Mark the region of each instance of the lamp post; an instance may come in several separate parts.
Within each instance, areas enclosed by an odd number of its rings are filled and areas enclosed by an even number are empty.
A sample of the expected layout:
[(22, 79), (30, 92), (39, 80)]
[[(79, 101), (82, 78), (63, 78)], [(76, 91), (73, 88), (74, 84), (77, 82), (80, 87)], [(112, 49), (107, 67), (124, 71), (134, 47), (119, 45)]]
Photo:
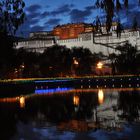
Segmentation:
[(104, 68), (103, 67), (103, 63), (99, 62), (97, 64), (97, 68), (100, 69)]
[(77, 68), (79, 64), (78, 60), (74, 57), (73, 57), (72, 70), (73, 77), (74, 76), (76, 76), (76, 68)]
[(100, 76), (102, 73), (103, 63), (102, 62), (98, 62), (97, 64), (97, 68), (99, 71)]
[(19, 70), (20, 74), (20, 78), (23, 77), (23, 72), (25, 67), (24, 62), (20, 65)]

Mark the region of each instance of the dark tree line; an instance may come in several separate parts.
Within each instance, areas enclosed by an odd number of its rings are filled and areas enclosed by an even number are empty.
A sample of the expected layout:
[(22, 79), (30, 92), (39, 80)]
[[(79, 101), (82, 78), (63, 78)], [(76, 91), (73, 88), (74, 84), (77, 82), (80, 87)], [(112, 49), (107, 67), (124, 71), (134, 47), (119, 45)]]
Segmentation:
[(114, 54), (110, 54), (108, 57), (103, 55), (102, 53), (97, 53), (99, 54), (92, 53), (89, 49), (81, 47), (74, 47), (70, 49), (65, 46), (60, 46), (56, 45), (48, 47), (43, 53), (30, 52), (22, 48), (17, 50), (13, 49), (10, 56), (10, 61), (7, 61), (8, 66), (3, 69), (3, 74), (1, 71), (0, 73), (1, 78), (7, 78), (40, 77), (59, 77), (80, 76), (95, 75), (95, 69), (97, 65), (98, 62), (103, 60), (105, 59), (109, 59), (111, 63), (110, 62), (110, 66), (112, 69), (112, 74), (139, 74), (140, 70), (139, 66), (140, 64), (140, 52), (138, 51), (136, 45), (135, 47), (127, 43), (125, 45), (117, 47), (118, 53)]
[(139, 74), (140, 70), (139, 66), (140, 64), (140, 53), (137, 49), (137, 46), (133, 46), (130, 44), (126, 43), (126, 44), (122, 46), (118, 46), (117, 49), (119, 51), (118, 54), (110, 54), (109, 57), (110, 61), (111, 59), (112, 65), (112, 73), (115, 74)]
[(3, 0), (1, 1), (0, 2), (0, 77), (4, 77), (7, 73), (7, 72), (11, 70), (14, 66), (13, 66), (15, 62), (14, 59), (15, 59), (14, 56), (15, 51), (14, 50), (14, 46), (15, 38), (13, 37), (19, 26), (23, 23), (25, 14), (24, 15), (24, 11), (25, 3), (21, 0)]
[[(76, 76), (74, 75), (81, 76), (88, 75), (92, 74), (92, 66), (95, 65), (100, 58), (98, 54), (92, 54), (90, 50), (86, 48), (80, 47), (74, 47), (71, 49), (70, 49), (65, 46), (61, 46), (56, 45), (49, 47), (42, 53), (29, 52), (25, 50), (22, 48), (18, 50), (14, 50), (16, 51), (15, 56), (16, 59), (13, 71), (11, 71), (11, 76), (19, 78), (20, 77), (52, 77), (71, 76)], [(25, 66), (22, 68), (23, 64)]]

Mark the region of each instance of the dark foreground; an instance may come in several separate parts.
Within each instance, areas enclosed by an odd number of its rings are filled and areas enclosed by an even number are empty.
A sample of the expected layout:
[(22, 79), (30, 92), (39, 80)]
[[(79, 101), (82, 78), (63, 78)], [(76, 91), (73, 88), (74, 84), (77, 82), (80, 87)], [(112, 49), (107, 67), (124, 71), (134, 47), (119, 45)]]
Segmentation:
[(74, 81), (70, 80), (44, 80), (38, 81), (38, 80), (33, 83), (26, 83), (19, 84), (15, 83), (14, 91), (9, 91), (14, 88), (8, 84), (0, 92), (1, 95), (4, 95), (5, 91), (6, 95), (0, 97), (0, 139), (3, 140), (67, 140), (65, 139), (72, 140), (140, 140), (140, 96), (139, 81), (139, 77), (135, 77), (135, 80), (129, 77), (126, 82), (124, 78), (116, 79), (75, 79)]

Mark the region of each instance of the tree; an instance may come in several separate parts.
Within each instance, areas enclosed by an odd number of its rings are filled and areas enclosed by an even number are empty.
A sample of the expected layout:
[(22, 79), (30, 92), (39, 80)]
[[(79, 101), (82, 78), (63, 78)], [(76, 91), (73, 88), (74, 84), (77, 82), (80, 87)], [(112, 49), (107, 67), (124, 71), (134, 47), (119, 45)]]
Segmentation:
[(1, 48), (0, 55), (0, 77), (4, 77), (5, 74), (6, 76), (8, 72), (12, 67), (13, 62), (14, 50), (13, 48), (15, 39), (14, 39), (13, 35), (14, 36), (19, 26), (23, 23), (25, 15), (24, 12), (25, 3), (21, 0), (3, 0), (1, 1), (0, 2), (0, 41), (2, 45), (1, 44), (0, 50)]
[(41, 56), (40, 59), (40, 68), (42, 73), (44, 77), (48, 76), (49, 77), (61, 76), (66, 75), (68, 74), (68, 76), (71, 69), (71, 62), (70, 49), (69, 49), (64, 46), (53, 45), (55, 46), (48, 47)]
[(23, 23), (25, 15), (24, 11), (25, 3), (24, 4), (23, 0), (4, 0), (0, 2), (0, 24), (1, 22), (0, 27), (0, 33), (8, 35), (14, 35), (20, 25)]
[[(96, 3), (95, 4), (97, 8), (100, 8), (104, 10), (106, 15), (106, 28), (107, 32), (109, 32), (111, 28), (113, 19), (116, 13), (118, 13), (123, 6), (124, 8), (128, 9), (129, 1), (130, 0), (123, 0), (125, 1), (117, 0), (96, 0)], [(140, 1), (139, 2), (140, 4)]]
[(133, 30), (136, 31), (138, 27), (138, 23), (136, 17), (134, 17), (132, 27)]
[(135, 47), (130, 44), (127, 43), (123, 46), (118, 46), (117, 49), (118, 50), (121, 52), (114, 57), (116, 57), (115, 59), (115, 63), (114, 63), (117, 70), (117, 72), (119, 72), (121, 74), (134, 74), (138, 73), (139, 69), (138, 70), (139, 64), (139, 53), (136, 46)]
[(122, 113), (119, 115), (117, 116), (120, 117), (122, 118), (120, 119), (124, 119), (128, 121), (133, 122), (138, 119), (139, 119), (139, 117), (140, 103), (139, 105), (140, 96), (139, 92), (136, 90), (132, 90), (134, 91), (120, 91), (118, 101), (118, 109), (121, 110)]
[(116, 62), (117, 54), (113, 53), (111, 55), (110, 53), (108, 58), (111, 62), (112, 72), (113, 75), (116, 74)]
[[(22, 48), (21, 48), (17, 50), (16, 51), (15, 58), (14, 60), (15, 64), (13, 65), (16, 70), (17, 68), (18, 73), (17, 77), (36, 77), (40, 76), (39, 73), (40, 75), (39, 70), (39, 58), (41, 54), (34, 52), (29, 52), (26, 50)], [(24, 67), (22, 70), (22, 65), (24, 65)]]
[[(72, 57), (73, 58), (79, 63), (73, 68), (75, 72), (76, 75), (82, 75), (91, 74), (91, 68), (93, 60), (93, 56), (90, 50), (86, 48), (80, 47), (76, 48), (78, 47), (75, 47), (71, 49)], [(74, 65), (73, 62), (72, 65)]]

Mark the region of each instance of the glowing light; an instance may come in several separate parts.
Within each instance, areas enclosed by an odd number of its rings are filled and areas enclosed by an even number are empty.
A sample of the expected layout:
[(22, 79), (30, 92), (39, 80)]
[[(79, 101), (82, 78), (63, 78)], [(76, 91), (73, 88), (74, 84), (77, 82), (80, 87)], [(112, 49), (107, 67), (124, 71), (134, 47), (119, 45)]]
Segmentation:
[(78, 60), (74, 57), (73, 58), (73, 64), (75, 65), (79, 65), (79, 64)]
[(97, 68), (100, 69), (102, 69), (103, 65), (103, 63), (99, 62), (97, 64)]
[(20, 108), (24, 108), (25, 106), (25, 96), (24, 98), (23, 96), (19, 98)]
[(104, 94), (102, 89), (99, 89), (98, 92), (98, 100), (99, 104), (102, 104), (104, 100)]
[(74, 63), (76, 65), (80, 64), (79, 63), (75, 58)]
[(20, 67), (24, 69), (26, 67), (24, 65), (20, 65), (22, 66)]
[(79, 101), (80, 101), (78, 96), (74, 95), (73, 97), (73, 101), (74, 105), (78, 105), (77, 106), (79, 105)]

